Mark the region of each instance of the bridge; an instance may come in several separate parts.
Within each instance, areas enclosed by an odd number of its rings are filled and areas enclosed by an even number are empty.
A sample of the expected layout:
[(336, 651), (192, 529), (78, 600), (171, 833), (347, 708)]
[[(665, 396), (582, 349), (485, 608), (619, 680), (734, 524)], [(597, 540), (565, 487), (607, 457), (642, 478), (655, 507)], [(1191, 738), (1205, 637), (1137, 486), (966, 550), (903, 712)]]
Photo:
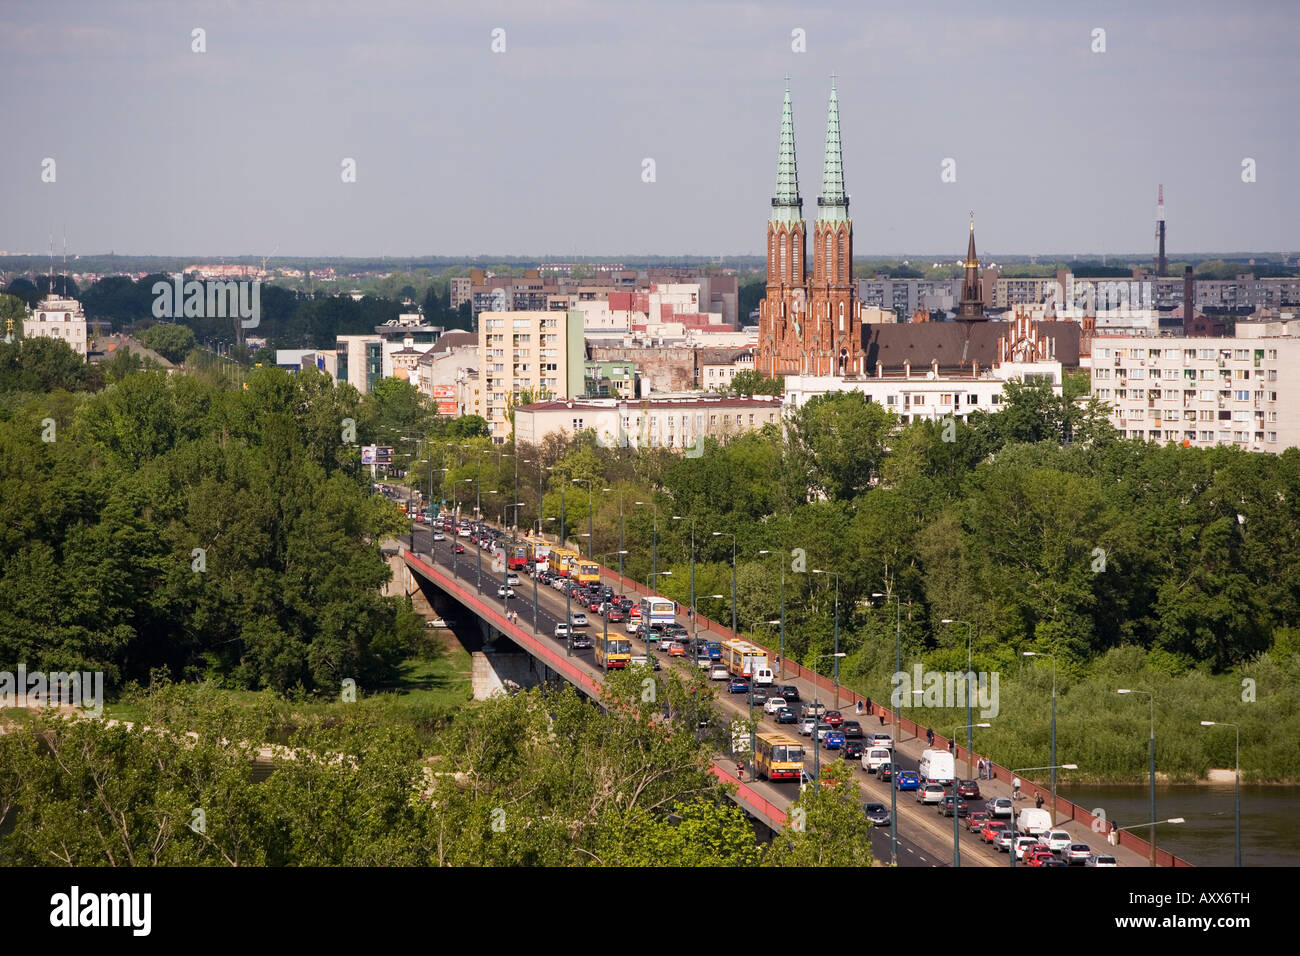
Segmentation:
[[(566, 620), (566, 598), (548, 586), (522, 576), (514, 600), (496, 596), (507, 574), (471, 541), (448, 535), (444, 542), (433, 542), (431, 529), (417, 524), (399, 554), (407, 571), (406, 594), (420, 588), (435, 603), (456, 602), (481, 625), (512, 642), (532, 658), (544, 678), (560, 678), (594, 699), (600, 698), (604, 673), (594, 662), (592, 651), (571, 649), (563, 638), (554, 638), (555, 627)], [(911, 792), (892, 793), (892, 787), (856, 766), (853, 774), (864, 802), (877, 802), (889, 807), (895, 796), (899, 866), (951, 866), (953, 862), (953, 820), (938, 814), (933, 806), (919, 804)], [(734, 799), (751, 816), (777, 832), (788, 822), (790, 807), (799, 795), (799, 784), (751, 779), (752, 765), (746, 756), (746, 777), (737, 780), (736, 763), (729, 755), (714, 755), (713, 773), (735, 787)], [(1088, 811), (1058, 797), (1054, 821), (1078, 842), (1090, 844), (1095, 852), (1112, 854), (1121, 866), (1148, 866), (1149, 845), (1130, 831), (1121, 831), (1119, 846), (1110, 846)], [(890, 732), (895, 738), (894, 760), (902, 770), (916, 770), (921, 750), (925, 748), (924, 728), (875, 702), (860, 718), (865, 733)], [(782, 660), (777, 668), (777, 683), (796, 685), (803, 701), (817, 700), (854, 718), (857, 704), (867, 701), (823, 675)], [(959, 828), (962, 866), (1008, 866), (1009, 858), (968, 830), (963, 821)], [(977, 810), (988, 797), (1011, 796), (1011, 771), (993, 764), (991, 780), (979, 780), (981, 798), (969, 802)], [(694, 620), (678, 615), (678, 622), (701, 637), (722, 642), (733, 637), (732, 631), (698, 614)], [(648, 588), (601, 565), (602, 583), (635, 598), (652, 594)], [(724, 693), (718, 693), (717, 708), (730, 721), (748, 716), (747, 696)], [(877, 861), (891, 861), (890, 827), (875, 827), (872, 848)], [(1022, 779), (1023, 807), (1042, 794), (1045, 808), (1051, 810), (1050, 793), (1044, 786)], [(798, 736), (796, 727), (776, 725), (772, 717), (755, 709), (761, 728)], [(958, 768), (975, 759), (958, 741), (951, 742)], [(1157, 866), (1191, 865), (1158, 848)], [(663, 667), (696, 667), (693, 661), (662, 659)], [(841, 759), (837, 751), (821, 751), (823, 766)], [(594, 620), (590, 631), (593, 642), (600, 639), (604, 622)], [(633, 653), (655, 653), (642, 642), (632, 638)], [(934, 747), (947, 746), (947, 738), (936, 735)], [(507, 620), (506, 611), (517, 611), (517, 621)], [(466, 550), (461, 556), (453, 551), (459, 541)], [(629, 636), (617, 624), (619, 637)]]

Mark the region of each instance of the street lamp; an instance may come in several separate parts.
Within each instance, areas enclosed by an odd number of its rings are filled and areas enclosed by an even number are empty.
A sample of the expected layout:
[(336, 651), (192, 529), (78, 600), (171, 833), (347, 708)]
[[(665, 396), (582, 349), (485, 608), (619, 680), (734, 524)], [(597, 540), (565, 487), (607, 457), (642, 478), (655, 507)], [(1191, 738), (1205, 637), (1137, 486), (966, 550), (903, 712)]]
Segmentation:
[[(958, 794), (956, 784), (954, 784), (952, 794), (952, 811), (954, 826), (953, 834), (954, 838), (953, 851), (954, 855), (953, 864), (956, 869), (960, 867), (959, 833), (958, 818), (958, 801), (961, 799)], [(957, 732), (962, 729), (967, 729), (969, 742), (974, 727), (988, 728), (992, 725), (986, 721), (981, 723), (971, 724), (955, 728), (953, 737), (955, 741)], [(1014, 844), (1011, 852), (1014, 857)]]
[[(689, 518), (691, 531), (690, 556), (690, 602), (692, 625), (692, 639), (696, 636), (698, 632), (695, 609), (696, 602), (695, 587), (695, 516)], [(671, 520), (689, 520), (682, 516), (673, 515)]]
[(731, 630), (734, 638), (737, 636), (736, 580), (736, 538), (735, 533), (714, 531), (711, 536), (728, 536), (732, 537), (733, 546), (732, 565), (732, 601)]
[[(619, 567), (620, 587), (621, 587), (623, 575), (623, 556), (629, 552), (625, 551), (622, 499), (622, 489), (618, 491), (619, 513), (619, 551), (617, 552), (619, 556)], [(614, 490), (610, 488), (602, 488), (602, 492), (608, 492)]]
[(653, 502), (635, 501), (635, 504), (639, 506), (648, 505), (652, 507), (653, 518), (652, 533), (652, 579), (653, 583), (651, 589), (652, 594), (657, 593), (657, 507)]
[(586, 483), (588, 492), (588, 507), (589, 527), (587, 536), (588, 538), (588, 554), (589, 560), (592, 556), (593, 538), (593, 521), (594, 503), (593, 498), (594, 494), (593, 489), (593, 484), (590, 479), (581, 479), (573, 478), (571, 482), (581, 484)]
[(1234, 728), (1236, 736), (1236, 765), (1234, 791), (1235, 847), (1235, 867), (1241, 868), (1242, 864), (1241, 837), (1240, 771), (1240, 763), (1239, 759), (1240, 741), (1239, 725), (1235, 723), (1208, 721), (1200, 721), (1201, 726), (1228, 726)]
[[(968, 768), (967, 779), (972, 778), (972, 762), (973, 736), (971, 690), (973, 635), (973, 628), (969, 622), (952, 619), (942, 619), (941, 623), (945, 625), (960, 624), (966, 624), (968, 631), (968, 668), (964, 679), (967, 708), (968, 752)], [(1053, 753), (1053, 763), (1055, 758)]]
[[(1030, 657), (1046, 656), (1050, 658), (1052, 662), (1051, 729), (1050, 760), (1054, 765), (1056, 762), (1056, 702), (1057, 696), (1056, 673), (1056, 662), (1054, 654), (1038, 652), (1022, 652), (1023, 656)], [(1055, 827), (1056, 792), (1056, 773), (1054, 769), (1051, 774), (1050, 785), (1052, 826)]]
[[(839, 585), (840, 575), (836, 572), (814, 569), (812, 573), (817, 574), (825, 574), (835, 578), (834, 646), (834, 650), (838, 652), (839, 603)], [(838, 658), (835, 664), (834, 676), (835, 692), (835, 705), (838, 710)]]
[(838, 659), (847, 656), (839, 651), (835, 653), (817, 656), (814, 661), (814, 691), (813, 714), (814, 725), (812, 735), (812, 740), (814, 748), (814, 792), (819, 792), (820, 786), (820, 756), (821, 742), (819, 738), (819, 726), (821, 722), (820, 713), (819, 686), (816, 680), (816, 673), (817, 663), (823, 659), (834, 658), (838, 664)]
[(1156, 857), (1156, 849), (1154, 828), (1156, 820), (1155, 782), (1156, 766), (1155, 757), (1154, 716), (1154, 692), (1132, 689), (1120, 689), (1116, 692), (1121, 695), (1136, 694), (1147, 695), (1150, 699), (1149, 767), (1149, 786), (1150, 818), (1153, 829), (1150, 842), (1149, 865), (1154, 868)]
[[(898, 840), (896, 815), (897, 787), (896, 783), (891, 788), (891, 864), (897, 865)], [(896, 669), (895, 674), (901, 673), (901, 603), (895, 591), (894, 599), (896, 606)], [(901, 711), (903, 704), (901, 697), (897, 706), (892, 706), (894, 721), (894, 730), (895, 754), (901, 731)], [(871, 596), (876, 598), (887, 597), (883, 592), (873, 592)], [(891, 754), (891, 761), (895, 758)]]
[[(1077, 764), (1065, 764), (1057, 766), (1023, 768), (1011, 771), (1013, 780), (1023, 773), (1034, 771), (1064, 769), (1073, 770), (1078, 769)], [(1013, 869), (1015, 865), (1015, 840), (1017, 836), (1015, 810), (1013, 805), (1011, 823), (1012, 841), (1009, 849), (1010, 865)]]
[[(783, 679), (783, 672), (785, 655), (784, 650), (785, 589), (785, 563), (783, 558), (779, 561), (781, 569), (780, 584), (780, 647), (778, 656), (779, 662), (778, 679)], [(780, 552), (764, 549), (757, 552), (761, 555), (781, 554)]]

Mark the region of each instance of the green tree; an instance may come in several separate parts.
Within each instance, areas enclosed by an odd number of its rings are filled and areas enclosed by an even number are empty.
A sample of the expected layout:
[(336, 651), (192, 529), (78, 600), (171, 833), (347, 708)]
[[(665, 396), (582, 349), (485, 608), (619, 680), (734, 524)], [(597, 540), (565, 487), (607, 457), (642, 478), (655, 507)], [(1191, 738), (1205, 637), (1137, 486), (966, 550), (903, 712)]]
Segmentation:
[(169, 361), (175, 363), (181, 362), (189, 351), (195, 346), (196, 340), (192, 330), (183, 325), (172, 323), (159, 323), (151, 326), (141, 334), (140, 339), (145, 346), (157, 352)]

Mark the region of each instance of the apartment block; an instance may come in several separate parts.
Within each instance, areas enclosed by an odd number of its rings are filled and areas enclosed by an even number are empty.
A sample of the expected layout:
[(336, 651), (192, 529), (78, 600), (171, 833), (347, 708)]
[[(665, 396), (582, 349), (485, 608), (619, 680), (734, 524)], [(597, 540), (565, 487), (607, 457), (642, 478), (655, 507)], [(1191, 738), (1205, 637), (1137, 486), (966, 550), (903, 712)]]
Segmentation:
[(585, 354), (582, 313), (575, 311), (549, 311), (544, 310), (485, 312), (479, 319), (479, 385), (473, 412), (486, 418), (493, 442), (505, 443), (511, 431), (509, 411), (526, 391), (534, 398), (565, 399), (584, 393)]
[(1273, 452), (1300, 445), (1300, 340), (1288, 337), (1143, 338), (1110, 337), (1093, 341), (1092, 396), (1111, 405), (1112, 423), (1123, 436), (1200, 447), (1231, 445), (1252, 451)]
[(23, 318), (22, 333), (25, 338), (46, 337), (64, 341), (85, 360), (88, 354), (87, 321), (81, 306), (77, 300), (52, 295), (38, 302), (37, 307)]
[(517, 439), (521, 442), (539, 443), (549, 434), (572, 436), (585, 430), (593, 431), (599, 444), (608, 447), (661, 447), (682, 450), (692, 447), (700, 439), (711, 437), (722, 440), (781, 421), (781, 401), (774, 397), (737, 398), (690, 394), (663, 396), (635, 401), (613, 399), (580, 399), (539, 403), (518, 408), (516, 414)]

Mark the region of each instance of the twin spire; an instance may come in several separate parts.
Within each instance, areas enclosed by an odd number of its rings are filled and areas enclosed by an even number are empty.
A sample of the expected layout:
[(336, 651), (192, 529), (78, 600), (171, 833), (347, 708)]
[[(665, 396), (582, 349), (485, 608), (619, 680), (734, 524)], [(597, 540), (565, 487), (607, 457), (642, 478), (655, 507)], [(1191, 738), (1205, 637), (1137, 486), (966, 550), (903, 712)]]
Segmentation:
[[(828, 108), (824, 157), (822, 193), (818, 200), (817, 221), (839, 221), (848, 219), (848, 197), (844, 190), (837, 96), (833, 78)], [(802, 203), (798, 188), (791, 100), (788, 75), (783, 108), (776, 194), (772, 201), (772, 222), (794, 222), (801, 218)]]

